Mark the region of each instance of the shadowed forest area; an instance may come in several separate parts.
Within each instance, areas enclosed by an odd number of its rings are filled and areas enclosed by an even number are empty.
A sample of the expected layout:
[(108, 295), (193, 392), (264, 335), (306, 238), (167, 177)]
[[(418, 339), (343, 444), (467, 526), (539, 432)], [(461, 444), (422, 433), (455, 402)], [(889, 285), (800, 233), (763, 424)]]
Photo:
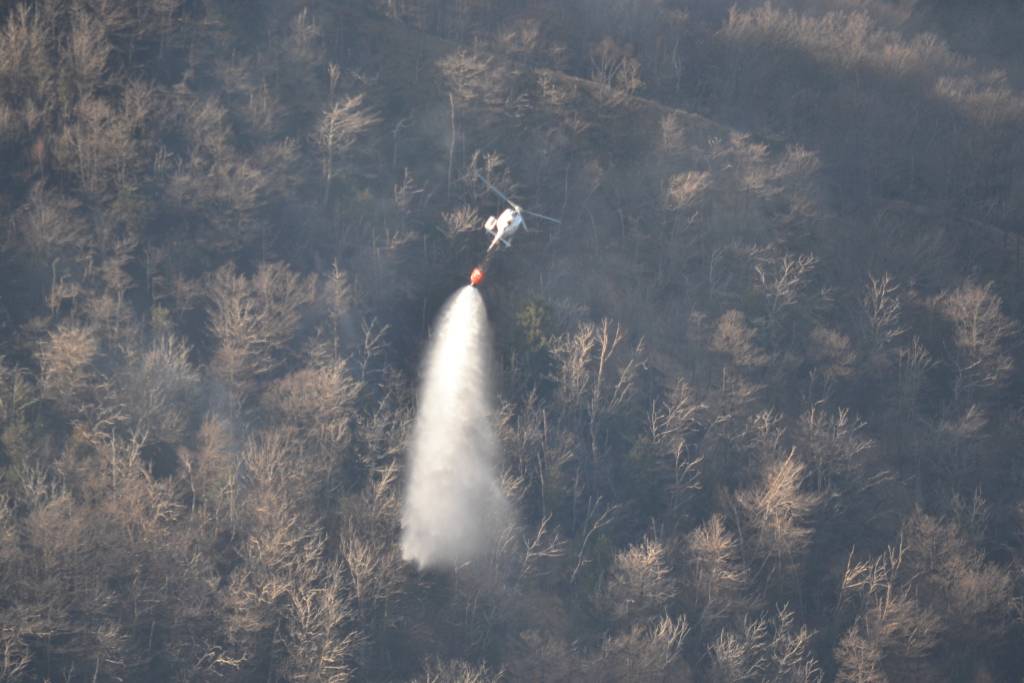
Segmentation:
[[(14, 0), (0, 4), (0, 673), (3, 681), (903, 681), (1021, 681), (1024, 676), (1024, 387), (1022, 368), (1024, 182), (1024, 10), (1016, 0), (743, 0), (731, 6), (719, 0)], [(441, 303), (465, 281), (490, 240), (482, 221), (503, 208), (475, 173), (562, 224), (537, 222), (493, 258), (482, 291), (493, 328), (503, 487), (517, 515), (492, 554), (452, 571), (419, 571), (401, 560), (399, 528), (408, 441), (424, 350)]]

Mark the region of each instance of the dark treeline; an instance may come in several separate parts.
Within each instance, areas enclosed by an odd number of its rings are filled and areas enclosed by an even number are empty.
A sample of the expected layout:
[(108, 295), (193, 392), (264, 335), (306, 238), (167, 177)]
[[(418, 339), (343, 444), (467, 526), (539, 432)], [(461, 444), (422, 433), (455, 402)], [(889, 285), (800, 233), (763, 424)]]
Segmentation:
[[(1020, 219), (1024, 206), (1024, 13), (1017, 2), (849, 0), (721, 3), (717, 0), (307, 0), (17, 0), (0, 5), (0, 680), (21, 681), (495, 681), (1019, 681), (1024, 675), (1024, 428)], [(475, 172), (562, 224), (540, 224), (493, 258), (483, 290), (495, 330), (505, 487), (518, 517), (493, 554), (455, 572), (419, 572), (401, 561), (398, 544), (404, 458), (423, 349), (440, 304), (465, 281), (490, 239), (479, 226), (500, 207)]]

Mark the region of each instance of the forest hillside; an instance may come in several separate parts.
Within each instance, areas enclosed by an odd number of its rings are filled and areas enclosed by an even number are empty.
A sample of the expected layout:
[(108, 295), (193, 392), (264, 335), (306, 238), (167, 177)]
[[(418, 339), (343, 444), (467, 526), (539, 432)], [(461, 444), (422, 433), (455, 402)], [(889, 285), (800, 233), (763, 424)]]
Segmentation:
[[(12, 0), (0, 4), (0, 681), (965, 681), (1022, 681), (1024, 667), (1024, 378), (1023, 374), (1024, 10), (1016, 0), (739, 0), (187, 0)], [(492, 328), (501, 483), (516, 518), (487, 555), (452, 570), (421, 570), (401, 558), (401, 508), (423, 359), (441, 304), (466, 281), (490, 241), (482, 222), (504, 208), (477, 175), (559, 224), (538, 221), (492, 257), (481, 291)]]

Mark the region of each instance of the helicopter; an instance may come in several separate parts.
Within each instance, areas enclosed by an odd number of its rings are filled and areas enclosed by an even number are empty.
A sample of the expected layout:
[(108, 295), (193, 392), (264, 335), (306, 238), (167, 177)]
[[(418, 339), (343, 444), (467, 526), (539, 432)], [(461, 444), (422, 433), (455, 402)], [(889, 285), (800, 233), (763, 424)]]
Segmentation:
[(526, 210), (513, 202), (504, 194), (479, 174), (475, 175), (493, 192), (511, 206), (497, 216), (491, 216), (487, 218), (484, 227), (494, 237), (487, 250), (488, 255), (497, 248), (502, 243), (507, 247), (511, 245), (510, 239), (521, 226), (526, 230), (525, 214), (555, 223), (561, 223), (561, 221), (538, 213)]

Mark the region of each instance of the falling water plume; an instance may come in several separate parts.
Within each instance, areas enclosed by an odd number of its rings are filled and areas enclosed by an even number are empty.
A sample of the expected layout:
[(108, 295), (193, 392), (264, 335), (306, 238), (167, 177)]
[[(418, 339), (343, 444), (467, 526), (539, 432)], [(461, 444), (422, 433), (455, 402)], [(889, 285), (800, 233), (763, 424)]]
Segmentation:
[(486, 552), (508, 524), (511, 512), (497, 477), (499, 454), (491, 397), (490, 335), (483, 301), (479, 291), (469, 285), (456, 292), (443, 308), (435, 336), (428, 349), (416, 420), (409, 449), (409, 473), (402, 519), (402, 557), (423, 567), (455, 566)]

